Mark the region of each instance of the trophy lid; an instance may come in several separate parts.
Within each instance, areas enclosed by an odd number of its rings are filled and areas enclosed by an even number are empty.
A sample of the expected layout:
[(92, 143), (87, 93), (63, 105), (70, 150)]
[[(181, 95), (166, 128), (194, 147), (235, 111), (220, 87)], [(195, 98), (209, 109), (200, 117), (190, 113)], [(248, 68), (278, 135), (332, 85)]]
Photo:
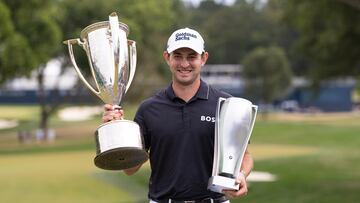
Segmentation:
[[(93, 31), (94, 31), (98, 29), (107, 28), (110, 26), (109, 21), (102, 21), (100, 22), (94, 23), (86, 27), (81, 31), (80, 36), (81, 39), (86, 39), (88, 34)], [(129, 33), (129, 28), (125, 23), (119, 22), (119, 28), (124, 31), (125, 31), (126, 35), (126, 37)]]

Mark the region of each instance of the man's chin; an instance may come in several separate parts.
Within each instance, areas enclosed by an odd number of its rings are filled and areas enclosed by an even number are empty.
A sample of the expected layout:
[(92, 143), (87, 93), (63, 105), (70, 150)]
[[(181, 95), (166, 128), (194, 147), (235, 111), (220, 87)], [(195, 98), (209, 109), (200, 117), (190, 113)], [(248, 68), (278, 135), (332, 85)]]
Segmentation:
[(192, 85), (195, 81), (195, 79), (177, 79), (179, 80), (175, 81), (181, 85), (185, 86)]

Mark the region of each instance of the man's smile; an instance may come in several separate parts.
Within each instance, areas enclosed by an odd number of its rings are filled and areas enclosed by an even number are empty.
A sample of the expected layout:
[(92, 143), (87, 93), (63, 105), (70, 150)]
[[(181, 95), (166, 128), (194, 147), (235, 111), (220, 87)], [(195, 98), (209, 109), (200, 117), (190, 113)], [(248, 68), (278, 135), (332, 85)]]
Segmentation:
[(191, 70), (193, 69), (178, 69), (177, 71), (183, 74), (187, 74), (193, 71)]

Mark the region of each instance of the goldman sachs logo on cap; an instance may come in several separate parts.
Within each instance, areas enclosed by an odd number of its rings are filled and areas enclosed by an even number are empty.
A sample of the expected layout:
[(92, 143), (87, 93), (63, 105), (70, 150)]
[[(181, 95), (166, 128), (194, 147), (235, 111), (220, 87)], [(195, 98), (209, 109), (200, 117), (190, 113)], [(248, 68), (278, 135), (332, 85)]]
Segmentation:
[(190, 40), (190, 36), (191, 37), (196, 39), (197, 37), (196, 35), (191, 33), (184, 32), (182, 33), (177, 33), (175, 36), (175, 41), (184, 40)]

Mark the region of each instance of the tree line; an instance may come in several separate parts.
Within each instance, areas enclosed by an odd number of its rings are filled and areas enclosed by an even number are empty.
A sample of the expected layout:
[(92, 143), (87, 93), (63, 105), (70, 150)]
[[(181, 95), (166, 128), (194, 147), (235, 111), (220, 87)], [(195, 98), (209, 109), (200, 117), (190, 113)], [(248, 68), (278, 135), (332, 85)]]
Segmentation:
[[(225, 5), (213, 0), (205, 0), (195, 7), (178, 0), (112, 0), (104, 1), (82, 0), (0, 0), (0, 85), (15, 77), (29, 76), (35, 69), (39, 85), (39, 95), (46, 96), (43, 81), (45, 67), (52, 58), (60, 61), (63, 72), (66, 68), (71, 67), (67, 52), (67, 47), (62, 44), (63, 40), (79, 37), (80, 31), (88, 25), (95, 22), (106, 21), (109, 14), (115, 11), (119, 15), (119, 19), (130, 27), (130, 34), (128, 38), (136, 41), (138, 49), (138, 62), (135, 80), (129, 92), (128, 99), (142, 98), (153, 92), (153, 87), (163, 85), (169, 81), (169, 71), (162, 58), (167, 38), (175, 28), (191, 27), (200, 31), (204, 36), (206, 42), (205, 49), (210, 52), (209, 64), (245, 64), (245, 76), (254, 81), (248, 88), (272, 88), (274, 93), (269, 96), (266, 89), (261, 89), (263, 101), (268, 103), (281, 96), (290, 82), (292, 75), (303, 76), (311, 79), (316, 82), (339, 77), (354, 76), (358, 78), (360, 74), (360, 3), (356, 0), (269, 0), (265, 2), (258, 0), (237, 0), (231, 5)], [(43, 117), (46, 119), (56, 108), (56, 102), (46, 103), (45, 99), (40, 99)], [(76, 49), (78, 63), (84, 73), (89, 73), (87, 58)], [(46, 120), (41, 125), (46, 129)]]
[[(143, 81), (150, 78), (154, 78), (150, 83), (169, 76), (166, 66), (162, 61), (161, 54), (165, 47), (166, 40), (171, 31), (180, 27), (193, 27), (203, 33), (206, 43), (206, 49), (210, 52), (209, 64), (234, 64), (243, 63), (245, 57), (257, 48), (275, 46), (283, 49), (290, 63), (291, 68), (295, 75), (303, 75), (319, 80), (342, 76), (359, 75), (360, 71), (359, 59), (360, 25), (358, 24), (360, 16), (360, 6), (357, 0), (320, 0), (316, 1), (306, 0), (302, 1), (290, 0), (269, 0), (265, 3), (259, 0), (237, 0), (231, 5), (226, 5), (210, 0), (201, 1), (200, 5), (196, 7), (186, 5), (180, 0), (146, 0), (142, 1), (122, 0), (111, 0), (103, 2), (88, 0), (80, 0), (76, 2), (69, 0), (31, 0), (27, 1), (15, 0), (0, 0), (0, 62), (1, 72), (0, 79), (1, 83), (18, 76), (28, 75), (32, 70), (42, 68), (51, 58), (62, 58), (65, 65), (69, 65), (66, 49), (61, 43), (64, 39), (77, 38), (81, 30), (91, 23), (107, 20), (107, 16), (114, 11), (118, 13), (121, 21), (129, 25), (131, 31), (129, 38), (136, 40), (139, 47), (139, 65), (138, 80)], [(81, 67), (87, 67), (87, 58), (79, 55)]]

